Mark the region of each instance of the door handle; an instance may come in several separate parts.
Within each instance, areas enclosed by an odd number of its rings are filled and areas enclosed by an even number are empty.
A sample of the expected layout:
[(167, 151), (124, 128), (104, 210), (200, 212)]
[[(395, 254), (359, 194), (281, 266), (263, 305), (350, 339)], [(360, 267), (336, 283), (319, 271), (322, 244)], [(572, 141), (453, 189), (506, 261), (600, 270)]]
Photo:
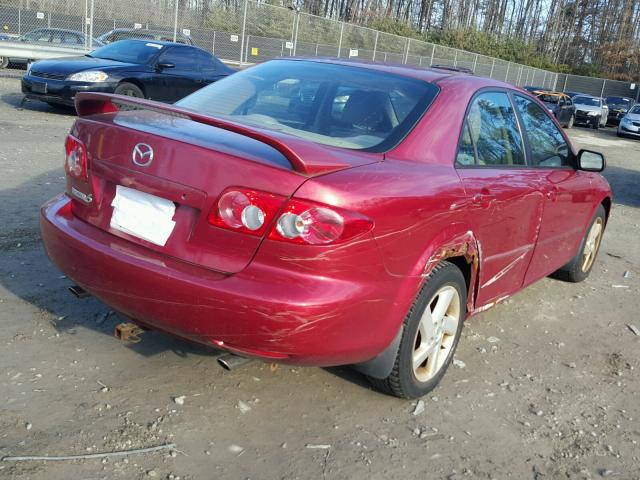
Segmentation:
[(475, 194), (472, 198), (472, 203), (481, 207), (482, 208), (489, 208), (495, 199), (495, 196), (487, 190), (483, 189), (480, 193)]
[(545, 195), (547, 199), (554, 201), (557, 198), (558, 188), (559, 187), (553, 186), (551, 187), (545, 191)]

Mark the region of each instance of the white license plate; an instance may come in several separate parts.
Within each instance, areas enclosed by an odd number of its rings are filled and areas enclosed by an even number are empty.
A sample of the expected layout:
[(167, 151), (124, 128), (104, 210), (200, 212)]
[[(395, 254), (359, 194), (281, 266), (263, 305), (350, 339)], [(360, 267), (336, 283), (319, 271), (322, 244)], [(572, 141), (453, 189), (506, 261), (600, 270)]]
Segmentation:
[(111, 204), (113, 208), (110, 227), (160, 246), (165, 245), (175, 226), (173, 219), (175, 212), (175, 204), (171, 201), (133, 189), (117, 185), (116, 194)]

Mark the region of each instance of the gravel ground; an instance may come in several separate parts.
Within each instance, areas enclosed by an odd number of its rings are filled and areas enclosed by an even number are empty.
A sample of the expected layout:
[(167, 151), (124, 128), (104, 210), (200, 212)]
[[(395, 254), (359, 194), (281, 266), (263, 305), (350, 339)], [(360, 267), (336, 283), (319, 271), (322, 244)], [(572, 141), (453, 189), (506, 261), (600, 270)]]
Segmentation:
[[(636, 300), (639, 289), (640, 142), (618, 139), (610, 128), (597, 132), (575, 127), (570, 134), (577, 146), (604, 151), (610, 164), (606, 174), (615, 190), (615, 205), (597, 264), (587, 282), (572, 285), (547, 278), (467, 323), (457, 354), (457, 367), (452, 367), (439, 387), (419, 405), (378, 394), (357, 374), (345, 368), (275, 368), (257, 361), (229, 374), (217, 367), (215, 352), (153, 332), (146, 333), (141, 344), (124, 344), (112, 337), (114, 326), (123, 320), (95, 299), (76, 300), (66, 291), (70, 283), (48, 262), (40, 243), (37, 220), (38, 206), (63, 189), (63, 140), (74, 118), (70, 113), (32, 102), (22, 106), (18, 79), (0, 79), (0, 164), (3, 172), (0, 191), (0, 455), (63, 455), (92, 453), (175, 443), (175, 449), (107, 460), (0, 462), (0, 478), (31, 479), (205, 479), (268, 479), (511, 478), (515, 479), (600, 478), (640, 479), (640, 382), (638, 378), (640, 338), (626, 324), (640, 325)], [(414, 416), (417, 405), (425, 411)]]

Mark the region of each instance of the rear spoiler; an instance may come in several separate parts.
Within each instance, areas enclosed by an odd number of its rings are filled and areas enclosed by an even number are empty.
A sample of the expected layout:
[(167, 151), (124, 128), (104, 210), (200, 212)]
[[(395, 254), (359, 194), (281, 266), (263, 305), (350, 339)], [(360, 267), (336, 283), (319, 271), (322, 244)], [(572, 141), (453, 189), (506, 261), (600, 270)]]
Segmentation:
[(194, 112), (171, 105), (143, 99), (120, 95), (89, 92), (77, 93), (75, 100), (75, 107), (79, 117), (85, 117), (93, 115), (118, 112), (122, 106), (129, 107), (139, 110), (153, 111), (166, 115), (180, 117), (242, 135), (261, 142), (273, 148), (282, 154), (291, 164), (295, 171), (308, 176), (312, 176), (381, 160), (383, 155), (355, 153), (349, 161), (342, 160), (329, 148), (306, 141), (293, 136), (246, 126), (230, 121)]

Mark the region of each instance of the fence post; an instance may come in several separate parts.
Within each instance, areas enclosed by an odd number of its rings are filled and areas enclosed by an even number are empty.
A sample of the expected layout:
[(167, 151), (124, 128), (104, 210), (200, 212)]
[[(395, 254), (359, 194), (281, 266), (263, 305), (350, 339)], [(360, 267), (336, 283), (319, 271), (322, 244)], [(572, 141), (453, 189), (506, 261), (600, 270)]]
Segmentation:
[(93, 43), (93, 39), (94, 17), (94, 0), (91, 0), (90, 7), (90, 13), (89, 34), (89, 50), (92, 50)]
[(512, 62), (508, 62), (507, 65), (506, 73), (505, 76), (505, 80), (503, 81), (507, 82), (508, 81), (508, 77), (511, 63)]
[(563, 91), (566, 91), (567, 82), (569, 74), (565, 73), (564, 85), (563, 86)]
[(177, 32), (178, 18), (179, 0), (175, 0), (175, 4), (174, 21), (174, 29), (173, 42), (176, 42), (177, 38)]
[(375, 61), (375, 58), (377, 50), (378, 39), (379, 35), (379, 31), (376, 30), (376, 32), (374, 44), (372, 61)]
[(558, 75), (558, 73), (556, 73), (555, 76), (555, 78), (553, 90), (556, 91), (557, 91)]
[(434, 44), (432, 44), (432, 52), (431, 54), (429, 66), (431, 67), (433, 64), (434, 56), (436, 45)]
[(248, 63), (248, 55), (250, 40), (250, 35), (247, 35), (247, 39), (245, 43), (245, 47), (244, 60), (245, 63)]
[(403, 64), (407, 64), (409, 51), (410, 45), (410, 40), (411, 39), (407, 38), (405, 52), (404, 57)]
[(246, 24), (247, 14), (248, 4), (248, 0), (245, 0), (244, 2), (243, 23), (242, 21), (241, 37), (240, 60), (240, 65), (244, 64), (243, 63), (243, 58), (245, 39)]
[(492, 59), (492, 64), (490, 72), (489, 78), (493, 78), (493, 74), (495, 65), (495, 58)]
[(519, 86), (520, 84), (521, 77), (523, 69), (523, 65), (520, 65), (520, 68), (518, 76), (516, 83), (516, 86)]
[(212, 55), (215, 55), (215, 51), (216, 35), (216, 31), (214, 30), (213, 34), (212, 51)]
[(340, 58), (341, 51), (343, 38), (344, 24), (344, 22), (341, 22), (341, 26), (339, 39), (338, 52), (338, 58)]
[(479, 55), (477, 54), (476, 53), (475, 57), (472, 71), (475, 73), (476, 71), (477, 63)]
[(455, 49), (454, 60), (454, 68), (458, 67), (457, 66), (458, 51), (459, 50)]
[(606, 79), (603, 79), (602, 90), (601, 88), (601, 93), (600, 97), (603, 97), (605, 87), (606, 83)]
[(298, 37), (299, 25), (300, 13), (299, 9), (296, 9), (295, 22), (295, 36), (293, 42), (293, 55), (295, 58), (296, 54), (297, 42)]
[(545, 89), (546, 87), (546, 77), (547, 73), (545, 70), (544, 73), (542, 85)]

